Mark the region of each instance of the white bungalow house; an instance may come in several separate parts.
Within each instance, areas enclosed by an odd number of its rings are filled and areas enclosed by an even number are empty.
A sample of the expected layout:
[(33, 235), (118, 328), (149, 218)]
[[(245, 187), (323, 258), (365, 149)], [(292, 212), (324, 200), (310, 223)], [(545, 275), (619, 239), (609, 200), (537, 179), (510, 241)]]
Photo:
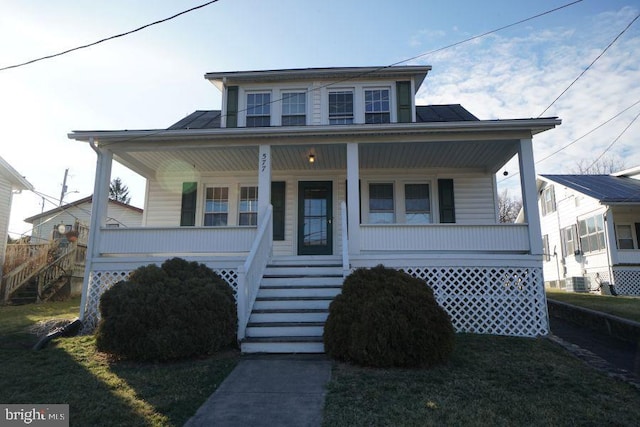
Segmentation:
[(640, 295), (640, 167), (609, 175), (539, 175), (538, 183), (544, 254), (544, 280), (547, 287), (563, 288), (569, 291), (585, 292), (592, 291), (606, 293), (610, 290), (608, 285), (613, 284), (617, 294)]
[[(33, 186), (8, 163), (0, 156), (0, 248), (0, 267), (4, 265), (5, 257), (5, 253), (8, 237), (9, 222), (13, 197), (14, 193), (26, 190), (33, 190)], [(2, 280), (3, 270), (4, 269), (0, 268), (0, 281)]]
[[(65, 232), (71, 231), (76, 225), (83, 225), (88, 227), (91, 218), (92, 202), (92, 196), (88, 196), (43, 212), (24, 219), (25, 222), (32, 224), (31, 243), (47, 242), (58, 237)], [(109, 199), (104, 226), (108, 228), (131, 227), (140, 227), (142, 223), (143, 210), (137, 207), (117, 201)]]
[[(239, 322), (238, 336), (244, 352), (323, 352), (322, 329), (330, 300), (339, 292), (343, 276), (355, 268), (383, 264), (425, 279), (459, 331), (535, 337), (549, 333), (542, 273), (542, 255), (532, 143), (533, 136), (561, 124), (557, 118), (480, 120), (459, 105), (415, 106), (415, 96), (431, 66), (398, 66), (388, 67), (320, 68), (206, 73), (205, 78), (223, 93), (220, 111), (197, 111), (165, 130), (73, 131), (68, 137), (89, 143), (97, 153), (95, 196), (81, 316), (87, 325), (95, 322), (100, 293), (139, 266), (177, 256), (203, 262), (221, 274), (236, 291)], [(113, 159), (148, 179), (142, 227), (106, 228), (107, 193)], [(523, 224), (500, 224), (497, 219), (497, 188), (495, 174), (513, 157), (518, 155), (525, 208)]]

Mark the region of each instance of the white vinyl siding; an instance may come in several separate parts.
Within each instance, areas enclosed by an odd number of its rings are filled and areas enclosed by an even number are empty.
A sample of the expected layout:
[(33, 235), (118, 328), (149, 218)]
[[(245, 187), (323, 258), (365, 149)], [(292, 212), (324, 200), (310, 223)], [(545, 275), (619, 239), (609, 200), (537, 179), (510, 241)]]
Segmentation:
[[(1, 175), (0, 176), (0, 236), (3, 236), (0, 242), (0, 264), (1, 266), (4, 262), (5, 249), (7, 240), (6, 236), (8, 231), (9, 221), (12, 199), (12, 184)], [(2, 272), (0, 268), (0, 280), (2, 277)], [(9, 230), (13, 232), (17, 230)]]

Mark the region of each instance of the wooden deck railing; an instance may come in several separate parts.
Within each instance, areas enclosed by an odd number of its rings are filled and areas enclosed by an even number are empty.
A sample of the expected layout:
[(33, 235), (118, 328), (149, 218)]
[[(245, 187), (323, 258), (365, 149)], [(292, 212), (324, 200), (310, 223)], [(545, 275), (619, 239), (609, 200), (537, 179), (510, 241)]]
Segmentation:
[(38, 256), (42, 253), (47, 253), (51, 247), (51, 243), (35, 244), (27, 244), (16, 243), (6, 245), (5, 258), (3, 269), (3, 274), (8, 274), (13, 270), (23, 265), (31, 259)]

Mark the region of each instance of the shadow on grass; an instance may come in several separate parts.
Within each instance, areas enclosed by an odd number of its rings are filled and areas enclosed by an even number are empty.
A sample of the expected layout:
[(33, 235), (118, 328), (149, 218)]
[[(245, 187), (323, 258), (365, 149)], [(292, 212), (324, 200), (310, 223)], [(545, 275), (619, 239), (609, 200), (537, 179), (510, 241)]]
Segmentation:
[(181, 426), (191, 417), (235, 366), (238, 356), (236, 352), (230, 352), (204, 359), (168, 364), (141, 364), (129, 362), (110, 362), (104, 354), (96, 352), (94, 336), (83, 336), (57, 340), (49, 347), (39, 352), (19, 349), (0, 349), (4, 372), (0, 381), (0, 403), (62, 403), (70, 405), (70, 425), (105, 426)]

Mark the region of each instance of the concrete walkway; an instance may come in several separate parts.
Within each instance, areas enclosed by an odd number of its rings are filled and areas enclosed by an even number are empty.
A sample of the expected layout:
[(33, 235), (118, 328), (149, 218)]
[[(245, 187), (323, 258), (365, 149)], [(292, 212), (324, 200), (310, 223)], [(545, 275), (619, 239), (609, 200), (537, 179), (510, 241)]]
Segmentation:
[(260, 356), (244, 356), (233, 371), (187, 423), (186, 427), (222, 426), (226, 427), (293, 426), (321, 426), (325, 395), (325, 387), (331, 376), (331, 362), (323, 355), (262, 355)]

